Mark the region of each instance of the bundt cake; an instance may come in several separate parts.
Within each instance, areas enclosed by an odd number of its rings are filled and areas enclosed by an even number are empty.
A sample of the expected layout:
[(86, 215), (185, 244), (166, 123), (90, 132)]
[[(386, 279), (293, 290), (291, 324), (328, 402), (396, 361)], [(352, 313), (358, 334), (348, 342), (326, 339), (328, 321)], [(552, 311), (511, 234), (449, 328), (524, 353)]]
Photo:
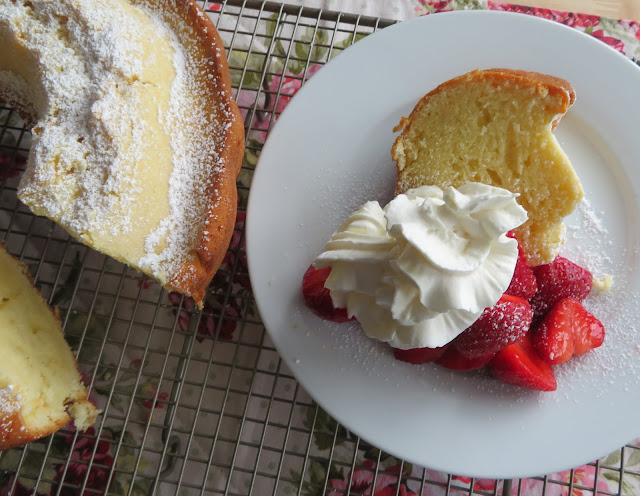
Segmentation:
[(32, 284), (25, 266), (8, 254), (0, 242), (0, 451), (17, 446), (52, 433), (63, 427), (72, 419), (78, 429), (84, 430), (92, 425), (98, 412), (92, 403), (87, 400), (87, 391), (81, 380), (75, 359), (63, 336), (59, 317), (47, 304)]
[(207, 287), (224, 256), (234, 228), (237, 203), (236, 180), (244, 154), (244, 131), (241, 116), (232, 97), (229, 73), (223, 45), (212, 22), (193, 0), (3, 0), (0, 4), (0, 97), (16, 108), (32, 127), (33, 141), (27, 165), (17, 195), (34, 213), (48, 217), (86, 244), (149, 275), (168, 288), (192, 297), (201, 304)]
[(452, 186), (457, 187), (469, 182), (480, 182), (504, 188), (520, 195), (518, 201), (527, 211), (530, 220), (516, 230), (516, 234), (531, 263), (536, 265), (552, 261), (564, 241), (564, 217), (571, 213), (583, 196), (581, 184), (570, 162), (552, 132), (575, 99), (574, 89), (567, 81), (538, 73), (504, 69), (473, 71), (443, 83), (421, 99), (407, 118), (403, 117), (396, 129), (401, 131), (392, 148), (392, 157), (397, 163), (397, 194), (422, 185)]

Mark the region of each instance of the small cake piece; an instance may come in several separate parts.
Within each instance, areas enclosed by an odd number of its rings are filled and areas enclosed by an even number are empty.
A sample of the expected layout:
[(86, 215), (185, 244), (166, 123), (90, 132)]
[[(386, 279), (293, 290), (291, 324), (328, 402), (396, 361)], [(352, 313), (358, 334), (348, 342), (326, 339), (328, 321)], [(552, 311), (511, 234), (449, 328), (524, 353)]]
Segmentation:
[(73, 418), (77, 429), (84, 430), (92, 425), (98, 412), (92, 403), (87, 400), (87, 391), (81, 380), (75, 359), (63, 336), (59, 316), (47, 304), (32, 284), (25, 267), (5, 251), (0, 243), (0, 450), (18, 446), (50, 434), (62, 428)]
[(395, 130), (401, 131), (392, 148), (392, 157), (397, 163), (397, 194), (422, 185), (436, 185), (442, 188), (450, 186), (458, 187), (470, 182), (480, 182), (504, 188), (520, 195), (518, 201), (527, 211), (529, 220), (514, 231), (531, 265), (538, 265), (551, 262), (563, 244), (565, 229), (562, 219), (572, 212), (583, 196), (581, 184), (570, 162), (552, 132), (575, 99), (574, 89), (566, 80), (538, 73), (504, 69), (474, 70), (444, 83), (420, 99), (408, 118), (403, 118)]
[(91, 2), (68, 0), (3, 0), (0, 4), (0, 97), (16, 108), (32, 127), (33, 139), (26, 170), (20, 181), (18, 196), (35, 214), (49, 217), (82, 242), (153, 277), (168, 288), (192, 297), (201, 304), (207, 287), (225, 255), (234, 228), (237, 205), (236, 181), (244, 153), (244, 129), (240, 113), (233, 99), (225, 49), (211, 20), (193, 0), (96, 0)]

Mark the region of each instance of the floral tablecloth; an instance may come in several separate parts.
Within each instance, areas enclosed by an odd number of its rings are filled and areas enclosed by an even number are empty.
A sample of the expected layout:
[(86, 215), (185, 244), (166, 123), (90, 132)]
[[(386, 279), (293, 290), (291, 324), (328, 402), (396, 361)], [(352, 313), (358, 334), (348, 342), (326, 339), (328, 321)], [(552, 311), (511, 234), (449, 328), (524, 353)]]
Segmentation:
[[(264, 59), (248, 60), (246, 50), (232, 50), (230, 60), (236, 96), (249, 130), (244, 168), (239, 179), (240, 205), (235, 234), (222, 268), (211, 285), (202, 314), (196, 310), (192, 301), (167, 293), (134, 272), (69, 240), (65, 233), (43, 220), (30, 217), (14, 196), (29, 142), (14, 111), (0, 110), (0, 231), (11, 252), (21, 253), (46, 296), (60, 308), (68, 341), (76, 351), (93, 399), (105, 413), (93, 429), (82, 435), (69, 428), (50, 438), (0, 455), (0, 495), (15, 494), (258, 494), (347, 494), (390, 495), (503, 494), (504, 487), (511, 487), (511, 494), (534, 495), (640, 494), (640, 440), (598, 462), (561, 473), (517, 481), (507, 486), (503, 481), (471, 479), (414, 466), (386, 454), (352, 436), (312, 402), (283, 367), (262, 328), (253, 303), (243, 240), (246, 201), (252, 172), (271, 124), (264, 114), (278, 115), (306, 80), (322, 67), (302, 44), (294, 49), (309, 62), (273, 66), (263, 81), (257, 76), (266, 72), (245, 70), (264, 63)], [(288, 0), (292, 4), (398, 20), (459, 9), (485, 9), (515, 11), (556, 20), (587, 33), (634, 59), (640, 57), (640, 27), (637, 22), (476, 0), (400, 0), (392, 2), (369, 0)], [(277, 455), (278, 449), (268, 449), (270, 434), (257, 428), (262, 422), (286, 430), (285, 444), (272, 442), (291, 457)], [(212, 17), (224, 23), (224, 3), (208, 2)], [(291, 408), (279, 414), (273, 399), (284, 399)], [(335, 48), (346, 48), (358, 36), (334, 41)], [(215, 430), (214, 444), (197, 432)], [(167, 438), (160, 426), (170, 425), (175, 435)], [(63, 256), (53, 263), (46, 262), (55, 250)], [(161, 379), (172, 375), (180, 376), (180, 382)], [(189, 355), (188, 370), (182, 371), (184, 357)], [(259, 447), (258, 454), (249, 454), (247, 447)], [(276, 98), (260, 96), (261, 87)], [(199, 388), (204, 376), (210, 389)], [(249, 438), (242, 446), (234, 441)], [(221, 406), (208, 408), (208, 401)]]
[(543, 8), (527, 7), (501, 2), (486, 0), (444, 0), (440, 1), (420, 0), (382, 1), (370, 0), (289, 0), (284, 3), (336, 10), (352, 13), (399, 20), (405, 20), (416, 16), (462, 9), (486, 9), (504, 11), (521, 12), (557, 21), (589, 33), (630, 57), (640, 57), (640, 38), (639, 25), (638, 21), (610, 19), (597, 16)]

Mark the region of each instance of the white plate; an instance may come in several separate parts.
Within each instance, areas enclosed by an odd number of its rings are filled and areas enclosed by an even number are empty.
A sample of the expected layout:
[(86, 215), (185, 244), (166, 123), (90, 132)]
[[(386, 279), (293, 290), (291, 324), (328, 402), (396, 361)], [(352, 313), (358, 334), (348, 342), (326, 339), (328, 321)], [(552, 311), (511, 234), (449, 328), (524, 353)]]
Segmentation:
[[(413, 463), (451, 473), (490, 478), (514, 478), (550, 473), (584, 464), (605, 455), (640, 435), (640, 355), (639, 340), (638, 197), (640, 190), (638, 123), (640, 112), (640, 70), (634, 64), (599, 41), (565, 26), (525, 15), (479, 11), (463, 11), (420, 18), (389, 27), (358, 42), (323, 68), (293, 99), (271, 133), (262, 152), (252, 186), (248, 212), (247, 244), (252, 285), (263, 321), (285, 362), (316, 401), (351, 431), (384, 450)], [(420, 97), (440, 83), (475, 68), (517, 67), (567, 78), (576, 88), (577, 102), (561, 122), (556, 133), (581, 178), (590, 205), (584, 205), (571, 217), (566, 253), (598, 274), (614, 274), (614, 290), (589, 299), (592, 310), (603, 320), (608, 332), (604, 347), (557, 367), (558, 390), (553, 393), (538, 393), (504, 385), (481, 373), (456, 373), (430, 364), (415, 366), (395, 361), (387, 346), (367, 340), (356, 324), (336, 325), (317, 318), (304, 306), (299, 289), (304, 271), (342, 220), (362, 203), (375, 198), (385, 204), (391, 197), (396, 173), (389, 152), (394, 139), (392, 128), (409, 112)]]

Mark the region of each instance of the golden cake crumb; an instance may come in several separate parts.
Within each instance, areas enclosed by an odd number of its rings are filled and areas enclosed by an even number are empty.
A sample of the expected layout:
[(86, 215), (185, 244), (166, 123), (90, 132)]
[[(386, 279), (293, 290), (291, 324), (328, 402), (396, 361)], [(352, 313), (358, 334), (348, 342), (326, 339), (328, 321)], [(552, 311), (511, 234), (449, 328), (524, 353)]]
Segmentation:
[(542, 74), (502, 69), (473, 71), (443, 83), (420, 100), (408, 118), (403, 118), (396, 130), (402, 131), (392, 147), (392, 157), (397, 163), (398, 176), (396, 194), (423, 185), (430, 185), (459, 187), (468, 182), (480, 182), (504, 188), (520, 195), (518, 201), (527, 211), (529, 220), (516, 230), (516, 234), (532, 266), (552, 262), (564, 242), (565, 230), (563, 218), (572, 212), (583, 196), (581, 184), (570, 162), (552, 132), (562, 116), (576, 99), (573, 88), (564, 80)]

